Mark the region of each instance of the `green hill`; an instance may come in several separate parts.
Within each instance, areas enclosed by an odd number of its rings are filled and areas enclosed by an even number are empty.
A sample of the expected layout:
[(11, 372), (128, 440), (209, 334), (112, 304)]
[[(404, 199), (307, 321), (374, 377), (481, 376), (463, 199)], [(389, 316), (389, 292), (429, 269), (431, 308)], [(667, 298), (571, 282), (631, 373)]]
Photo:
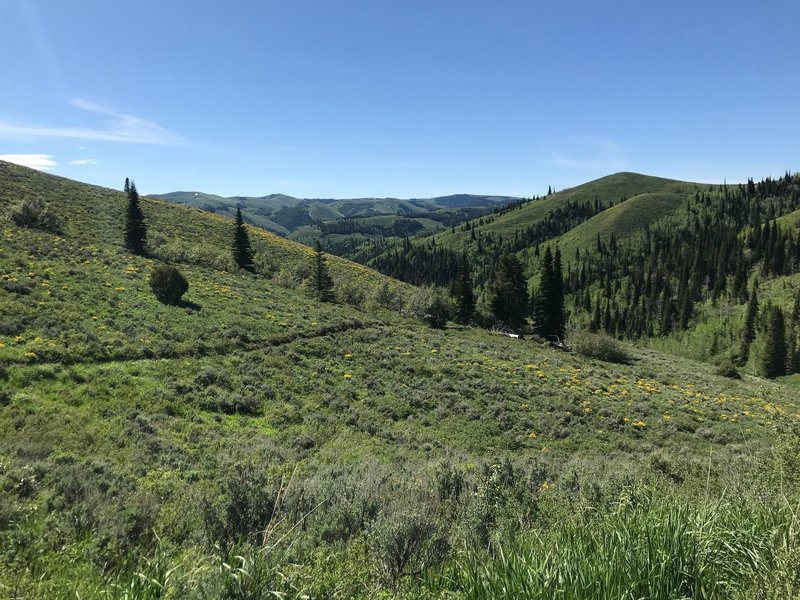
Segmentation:
[[(558, 208), (570, 202), (592, 202), (596, 199), (606, 203), (616, 202), (643, 194), (684, 194), (695, 190), (698, 184), (684, 182), (632, 173), (618, 173), (591, 182), (557, 192), (525, 204), (520, 208), (505, 213), (496, 217), (489, 222), (478, 226), (476, 231), (486, 234), (503, 235), (513, 235), (514, 231), (537, 223)], [(472, 237), (468, 231), (437, 236), (437, 241), (440, 245), (453, 248), (459, 251), (463, 248), (469, 249), (474, 245), (468, 240)]]
[[(339, 301), (317, 303), (306, 288), (314, 257), (308, 248), (255, 228), (248, 229), (256, 252), (256, 274), (235, 270), (229, 257), (233, 223), (222, 216), (143, 197), (151, 257), (131, 256), (123, 247), (125, 195), (0, 162), (0, 590), (14, 598), (248, 598), (279, 592), (286, 597), (472, 597), (470, 573), (480, 573), (481, 587), (507, 575), (506, 590), (534, 589), (494, 562), (546, 556), (519, 545), (542, 540), (542, 549), (571, 551), (570, 558), (553, 562), (555, 582), (580, 580), (577, 532), (609, 533), (609, 544), (629, 544), (631, 548), (585, 568), (617, 573), (623, 588), (660, 585), (668, 598), (701, 584), (750, 591), (786, 589), (782, 568), (797, 556), (796, 523), (782, 507), (795, 499), (796, 478), (786, 469), (797, 452), (789, 432), (800, 416), (796, 393), (781, 384), (747, 376), (739, 381), (721, 377), (708, 365), (622, 343), (630, 364), (610, 363), (473, 328), (431, 329), (409, 315), (425, 313), (426, 293), (334, 256), (329, 258)], [(148, 274), (164, 259), (176, 264), (190, 282), (182, 306), (161, 305), (148, 288)], [(40, 198), (62, 223), (58, 234), (19, 226), (9, 217), (28, 198)], [(658, 556), (697, 563), (697, 569), (677, 568), (668, 582)], [(545, 578), (537, 584), (543, 598), (561, 594)], [(695, 542), (716, 550), (692, 555)], [(544, 573), (545, 564), (519, 573)]]
[(561, 249), (562, 254), (567, 261), (572, 260), (576, 249), (583, 251), (597, 245), (598, 236), (602, 243), (608, 243), (613, 237), (618, 241), (624, 240), (640, 232), (649, 226), (666, 217), (672, 216), (685, 205), (689, 195), (683, 191), (669, 194), (657, 193), (645, 193), (634, 196), (601, 212), (557, 238), (556, 242)]

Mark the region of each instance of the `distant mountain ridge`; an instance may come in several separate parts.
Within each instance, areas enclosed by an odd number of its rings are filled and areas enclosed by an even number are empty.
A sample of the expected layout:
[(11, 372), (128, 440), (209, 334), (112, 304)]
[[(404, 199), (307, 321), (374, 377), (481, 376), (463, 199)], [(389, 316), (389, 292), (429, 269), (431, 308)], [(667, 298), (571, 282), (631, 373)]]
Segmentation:
[(428, 198), (418, 198), (404, 199), (391, 197), (338, 199), (332, 198), (299, 198), (277, 193), (263, 196), (235, 196), (227, 197), (196, 191), (176, 191), (163, 194), (150, 194), (149, 197), (194, 207), (211, 212), (232, 216), (238, 206), (241, 210), (246, 221), (285, 236), (289, 235), (300, 227), (311, 225), (316, 222), (333, 221), (344, 218), (366, 218), (393, 215), (403, 217), (412, 217), (438, 211), (469, 209), (488, 212), (494, 208), (520, 201), (517, 197), (494, 195), (457, 194)]

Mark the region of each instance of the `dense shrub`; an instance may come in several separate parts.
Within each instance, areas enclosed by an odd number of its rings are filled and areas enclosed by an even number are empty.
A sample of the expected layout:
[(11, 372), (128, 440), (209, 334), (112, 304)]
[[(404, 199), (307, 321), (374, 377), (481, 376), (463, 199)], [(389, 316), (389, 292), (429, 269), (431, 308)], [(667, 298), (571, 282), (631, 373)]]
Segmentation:
[(431, 508), (425, 503), (410, 502), (406, 508), (397, 507), (384, 513), (371, 524), (368, 533), (369, 545), (376, 556), (388, 581), (396, 582), (405, 575), (420, 575), (428, 568), (443, 561), (447, 556), (449, 549), (446, 530), (439, 522)]
[(169, 304), (176, 304), (180, 302), (182, 296), (188, 289), (188, 282), (176, 267), (169, 265), (162, 265), (155, 268), (150, 277), (150, 286), (154, 294), (162, 303)]
[(726, 358), (719, 364), (715, 371), (717, 375), (734, 379), (740, 379), (741, 376), (736, 367), (732, 359)]
[(579, 353), (587, 357), (597, 359), (608, 362), (624, 364), (629, 364), (633, 358), (626, 348), (616, 339), (603, 335), (584, 332), (572, 339), (573, 348)]
[(36, 198), (28, 198), (21, 205), (12, 211), (10, 217), (12, 222), (19, 226), (28, 228), (37, 229), (53, 233), (61, 233), (62, 229), (61, 219), (42, 199)]
[(437, 296), (428, 307), (423, 319), (430, 327), (438, 329), (444, 329), (448, 321), (452, 316), (453, 311), (451, 306), (442, 296)]

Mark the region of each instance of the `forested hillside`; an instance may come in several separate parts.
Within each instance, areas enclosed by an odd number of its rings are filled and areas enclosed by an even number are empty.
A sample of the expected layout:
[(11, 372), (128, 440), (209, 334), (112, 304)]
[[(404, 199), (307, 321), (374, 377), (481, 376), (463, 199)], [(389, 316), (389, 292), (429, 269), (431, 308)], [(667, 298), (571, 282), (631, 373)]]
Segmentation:
[[(504, 212), (464, 223), (457, 231), (380, 247), (378, 256), (367, 262), (383, 272), (415, 284), (430, 284), (453, 288), (460, 262), (468, 261), (484, 322), (498, 319), (491, 306), (501, 256), (513, 255), (520, 261), (531, 298), (525, 313), (533, 330), (537, 330), (535, 296), (541, 281), (543, 249), (558, 250), (562, 266), (565, 319), (574, 330), (602, 331), (616, 337), (637, 340), (643, 338), (664, 340), (658, 346), (706, 360), (747, 366), (751, 372), (763, 372), (764, 348), (773, 345), (767, 338), (769, 304), (774, 300), (785, 321), (786, 373), (800, 370), (797, 355), (798, 317), (794, 298), (800, 291), (793, 275), (800, 269), (800, 234), (795, 216), (800, 205), (800, 176), (792, 175), (739, 185), (714, 186), (679, 182), (628, 174), (620, 174), (524, 203)], [(787, 295), (758, 290), (777, 278), (792, 291)], [(753, 322), (746, 322), (745, 312), (752, 295), (755, 303)], [(754, 340), (760, 352), (751, 355), (750, 347)]]

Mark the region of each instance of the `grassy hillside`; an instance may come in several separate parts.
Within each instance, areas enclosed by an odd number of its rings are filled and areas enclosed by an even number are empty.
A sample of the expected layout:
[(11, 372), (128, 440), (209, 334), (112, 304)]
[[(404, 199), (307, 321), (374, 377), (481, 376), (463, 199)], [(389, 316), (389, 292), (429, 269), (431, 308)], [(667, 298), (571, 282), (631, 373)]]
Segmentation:
[(686, 202), (688, 194), (675, 192), (670, 194), (649, 193), (639, 194), (604, 211), (558, 237), (556, 243), (560, 248), (566, 262), (574, 258), (576, 249), (583, 251), (595, 247), (599, 235), (600, 241), (607, 244), (613, 236), (618, 242), (627, 239), (663, 218), (674, 215)]
[[(420, 292), (345, 260), (330, 258), (337, 288), (350, 303), (319, 304), (308, 295), (303, 279), (311, 263), (310, 249), (251, 228), (259, 274), (234, 270), (228, 256), (232, 222), (216, 215), (143, 198), (154, 258), (131, 257), (122, 246), (124, 194), (0, 163), (0, 212), (4, 218), (28, 196), (41, 197), (63, 220), (59, 235), (3, 223), (0, 236), (0, 592), (14, 598), (252, 598), (279, 592), (288, 597), (499, 597), (502, 588), (513, 597), (609, 597), (678, 597), (690, 589), (695, 597), (743, 597), (790, 588), (787, 577), (798, 556), (797, 523), (785, 501), (794, 502), (798, 478), (792, 468), (800, 407), (793, 389), (751, 376), (737, 381), (715, 375), (711, 366), (624, 344), (630, 364), (614, 364), (471, 328), (434, 330), (388, 309), (382, 284), (390, 284), (410, 311)], [(154, 300), (146, 279), (159, 257), (173, 259), (190, 282), (183, 306), (166, 306)], [(580, 550), (594, 544), (609, 551), (602, 564)]]
[[(479, 225), (477, 230), (485, 234), (506, 235), (513, 235), (515, 229), (535, 224), (557, 208), (572, 201), (583, 202), (591, 202), (597, 198), (608, 201), (619, 201), (643, 194), (684, 194), (695, 189), (697, 185), (690, 183), (632, 173), (617, 173), (576, 187), (563, 190), (524, 205), (520, 208), (501, 215), (485, 225)], [(446, 247), (451, 247), (459, 251), (465, 247), (470, 248), (468, 231), (437, 236), (437, 243)]]

